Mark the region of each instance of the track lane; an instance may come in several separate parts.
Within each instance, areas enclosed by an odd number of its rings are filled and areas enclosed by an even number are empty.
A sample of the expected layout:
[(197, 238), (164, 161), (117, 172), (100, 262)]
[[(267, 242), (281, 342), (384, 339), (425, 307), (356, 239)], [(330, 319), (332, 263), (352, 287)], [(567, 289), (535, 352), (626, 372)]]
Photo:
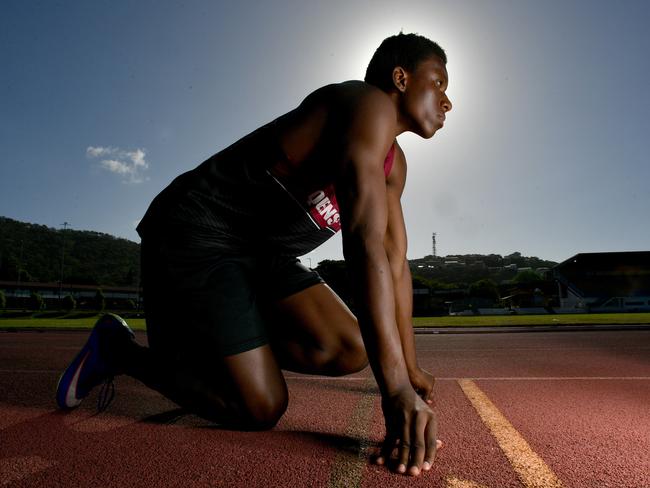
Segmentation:
[[(392, 486), (495, 487), (524, 486), (491, 433), (456, 382), (469, 377), (567, 486), (650, 486), (647, 480), (649, 452), (646, 409), (650, 402), (650, 335), (647, 331), (550, 333), (444, 336), (416, 336), (422, 364), (437, 373), (436, 398), (444, 449), (440, 452), (432, 471), (415, 480), (387, 473), (385, 469), (367, 464), (370, 448), (381, 440), (383, 429), (378, 393), (368, 370), (354, 376), (338, 379), (287, 374), (290, 393), (290, 408), (278, 427), (267, 433), (245, 433), (220, 430), (193, 416), (176, 417), (174, 404), (129, 378), (118, 378), (117, 397), (109, 412), (95, 416), (92, 397), (72, 415), (55, 412), (52, 395), (60, 371), (84, 342), (86, 333), (0, 333), (0, 466), (10, 479), (0, 477), (0, 486), (293, 486), (345, 486), (346, 478), (358, 486)], [(355, 459), (353, 472), (341, 471), (341, 459)], [(331, 477), (338, 469), (344, 478)], [(558, 443), (557, 432), (564, 433)]]

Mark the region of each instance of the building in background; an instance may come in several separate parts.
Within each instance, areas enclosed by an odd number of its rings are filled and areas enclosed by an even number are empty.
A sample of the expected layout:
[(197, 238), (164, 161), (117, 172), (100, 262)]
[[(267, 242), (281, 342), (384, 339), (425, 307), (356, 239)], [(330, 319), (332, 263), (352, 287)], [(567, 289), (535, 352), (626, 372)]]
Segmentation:
[(106, 310), (123, 310), (140, 309), (142, 293), (139, 287), (65, 284), (62, 286), (58, 283), (20, 282), (0, 281), (0, 289), (4, 292), (7, 302), (7, 308), (14, 309), (30, 309), (30, 298), (35, 294), (40, 295), (44, 301), (47, 310), (59, 310), (61, 306), (61, 297), (70, 296), (74, 298), (79, 309), (94, 309), (96, 305), (96, 298), (99, 292), (105, 301)]
[(561, 310), (570, 310), (594, 312), (650, 312), (650, 251), (635, 252), (587, 253), (578, 254), (555, 266), (552, 271), (558, 285)]

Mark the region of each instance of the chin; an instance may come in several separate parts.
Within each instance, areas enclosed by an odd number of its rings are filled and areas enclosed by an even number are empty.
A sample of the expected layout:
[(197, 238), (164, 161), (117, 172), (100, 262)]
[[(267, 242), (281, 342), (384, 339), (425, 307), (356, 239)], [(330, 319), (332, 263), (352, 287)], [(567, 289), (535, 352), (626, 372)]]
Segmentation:
[(428, 139), (432, 138), (435, 134), (437, 132), (438, 128), (435, 127), (430, 129), (421, 131), (419, 135), (424, 138), (427, 139)]
[(420, 125), (419, 129), (416, 133), (421, 137), (425, 139), (429, 139), (433, 137), (438, 130), (442, 128), (442, 124), (441, 124), (436, 121), (431, 123), (427, 124)]

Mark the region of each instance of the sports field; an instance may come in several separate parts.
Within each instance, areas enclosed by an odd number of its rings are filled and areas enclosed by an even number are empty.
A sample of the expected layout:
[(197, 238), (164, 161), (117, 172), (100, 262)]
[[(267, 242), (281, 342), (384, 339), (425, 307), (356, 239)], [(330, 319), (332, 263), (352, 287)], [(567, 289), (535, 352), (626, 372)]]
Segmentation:
[[(491, 316), (454, 316), (432, 317), (413, 317), (414, 327), (463, 327), (536, 326), (587, 325), (625, 325), (650, 324), (650, 313), (623, 313), (619, 314), (566, 314)], [(81, 316), (77, 315), (41, 318), (35, 317), (17, 317), (7, 318), (0, 316), (0, 329), (78, 329), (91, 328), (100, 315), (87, 315)], [(136, 330), (146, 330), (145, 318), (126, 318), (130, 327)]]

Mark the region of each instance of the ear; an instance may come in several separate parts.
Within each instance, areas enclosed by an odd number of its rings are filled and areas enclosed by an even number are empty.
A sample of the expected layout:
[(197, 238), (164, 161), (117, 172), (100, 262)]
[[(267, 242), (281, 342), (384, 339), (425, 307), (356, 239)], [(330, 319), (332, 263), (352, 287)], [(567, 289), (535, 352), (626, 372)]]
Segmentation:
[(400, 66), (396, 66), (393, 70), (392, 77), (394, 86), (398, 91), (403, 92), (405, 91), (408, 79), (408, 74), (405, 69)]

